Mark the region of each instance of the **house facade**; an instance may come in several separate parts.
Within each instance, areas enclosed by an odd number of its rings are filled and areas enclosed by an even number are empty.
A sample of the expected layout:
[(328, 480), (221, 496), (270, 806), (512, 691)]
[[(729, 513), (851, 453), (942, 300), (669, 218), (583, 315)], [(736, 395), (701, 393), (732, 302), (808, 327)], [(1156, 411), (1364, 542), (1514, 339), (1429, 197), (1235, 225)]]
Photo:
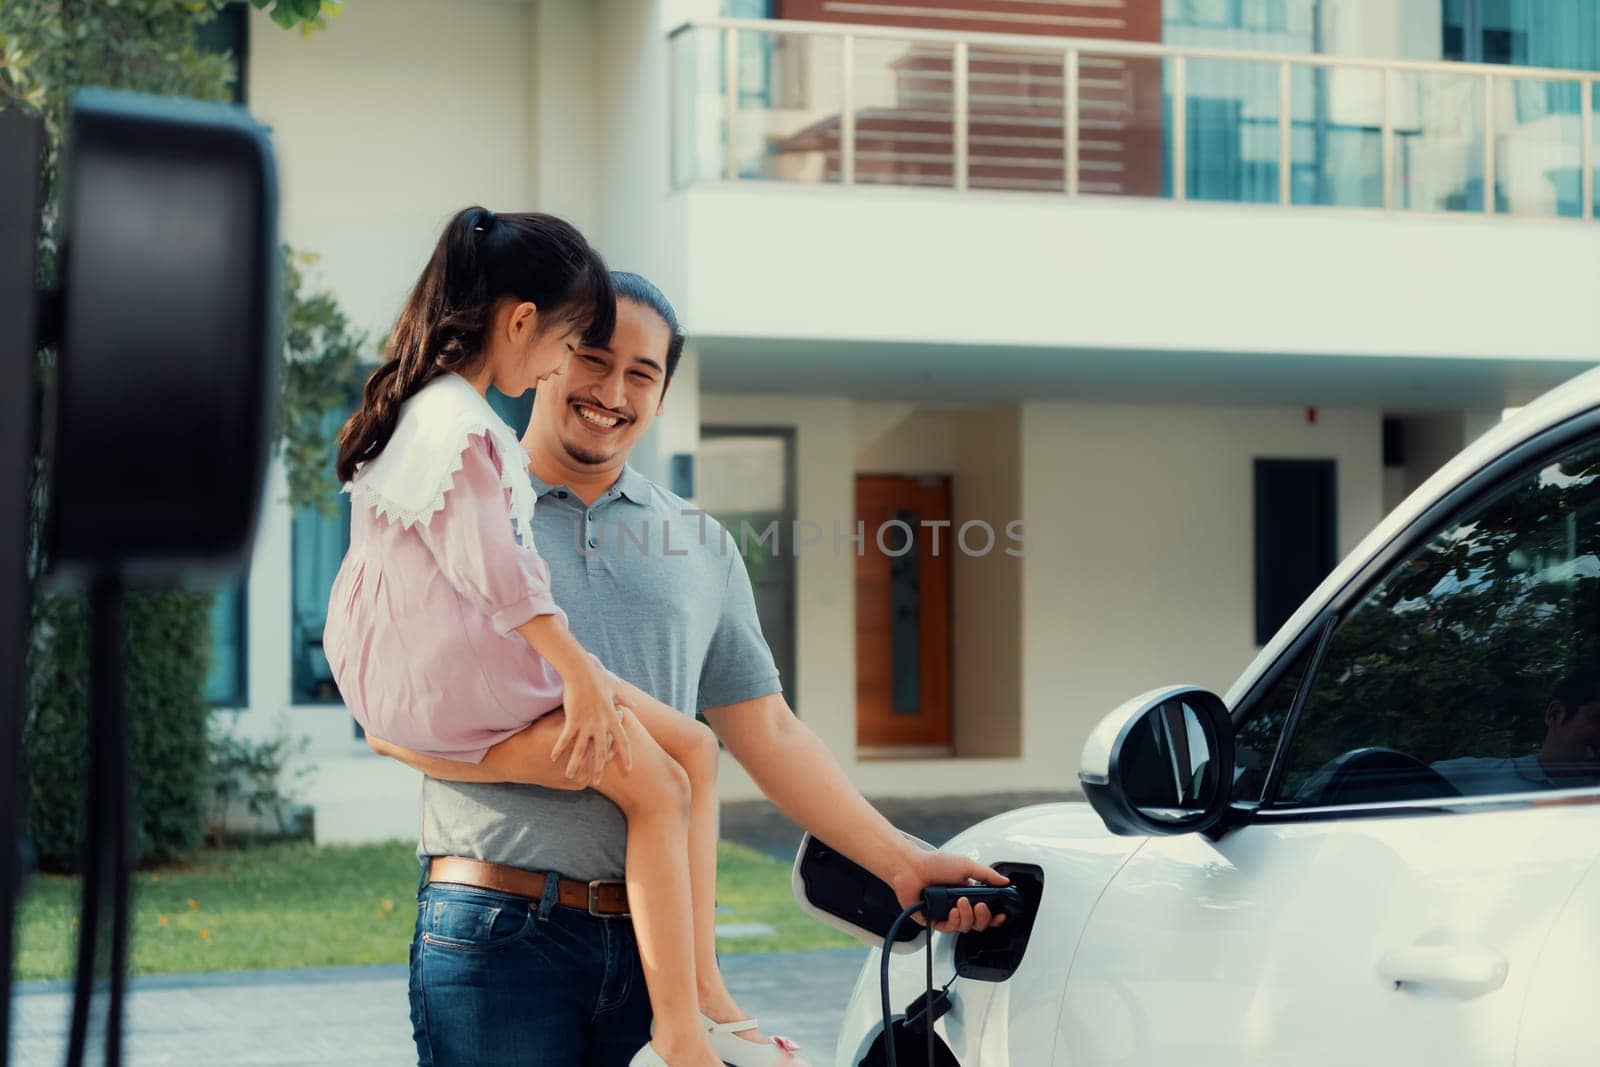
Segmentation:
[[(747, 564), (790, 701), (870, 797), (1074, 788), (1078, 748), (1098, 717), (1132, 694), (1180, 680), (1223, 690), (1315, 582), (1401, 497), (1502, 414), (1597, 361), (1595, 111), (1600, 15), (1586, 0), (1496, 3), (1489, 0), (415, 0), (356, 1), (312, 40), (262, 30), (250, 35), (246, 102), (274, 131), (281, 162), (286, 240), (318, 256), (323, 278), (356, 322), (381, 338), (445, 218), (464, 203), (554, 211), (581, 225), (615, 266), (645, 273), (673, 299), (692, 338), (662, 418), (637, 455), (638, 467), (722, 520)], [(214, 697), (248, 732), (286, 727), (311, 737), (317, 834), (324, 841), (406, 836), (415, 831), (415, 775), (371, 756), (356, 736), (319, 651), (322, 617), (349, 523), (287, 508), (280, 479), (270, 494), (248, 581), (219, 602)], [(721, 782), (728, 799), (758, 795), (731, 760)]]

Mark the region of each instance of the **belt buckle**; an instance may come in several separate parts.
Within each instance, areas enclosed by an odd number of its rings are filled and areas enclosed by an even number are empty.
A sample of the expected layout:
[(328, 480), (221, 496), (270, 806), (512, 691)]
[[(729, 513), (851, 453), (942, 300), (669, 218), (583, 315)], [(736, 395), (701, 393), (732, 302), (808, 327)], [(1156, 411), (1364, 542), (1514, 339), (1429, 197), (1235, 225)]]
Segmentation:
[(616, 885), (625, 886), (625, 882), (616, 880), (596, 879), (588, 882), (587, 887), (587, 911), (590, 916), (605, 918), (615, 918), (628, 917), (631, 913), (626, 910), (616, 913), (607, 913), (597, 910), (598, 896), (598, 891), (601, 886)]

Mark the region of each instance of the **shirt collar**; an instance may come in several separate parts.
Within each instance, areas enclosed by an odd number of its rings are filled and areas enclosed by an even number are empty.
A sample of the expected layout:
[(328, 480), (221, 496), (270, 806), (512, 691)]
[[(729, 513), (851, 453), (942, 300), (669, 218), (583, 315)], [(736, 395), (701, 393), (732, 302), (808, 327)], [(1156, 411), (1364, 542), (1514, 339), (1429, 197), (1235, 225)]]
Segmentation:
[[(650, 481), (629, 465), (625, 465), (619, 478), (612, 486), (612, 490), (636, 504), (647, 504), (649, 500)], [(569, 489), (564, 483), (558, 484), (548, 483), (530, 471), (529, 478), (537, 496), (541, 498), (553, 492)]]
[(1537, 752), (1520, 757), (1515, 758), (1511, 761), (1514, 771), (1522, 778), (1536, 785), (1549, 788), (1556, 788), (1557, 784), (1544, 769)]

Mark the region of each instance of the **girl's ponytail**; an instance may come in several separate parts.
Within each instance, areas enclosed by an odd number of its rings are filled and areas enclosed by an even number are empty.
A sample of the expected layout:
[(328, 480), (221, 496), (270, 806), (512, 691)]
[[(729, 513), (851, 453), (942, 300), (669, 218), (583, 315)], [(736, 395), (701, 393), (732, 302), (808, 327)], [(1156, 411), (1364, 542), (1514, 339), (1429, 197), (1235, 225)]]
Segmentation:
[(442, 373), (471, 370), (479, 360), (496, 305), (503, 297), (535, 303), (540, 311), (541, 329), (578, 325), (590, 343), (608, 343), (615, 314), (615, 297), (604, 262), (573, 226), (552, 216), (536, 214), (499, 215), (476, 205), (458, 212), (448, 223), (396, 321), (384, 360), (367, 381), (361, 403), (340, 434), (336, 472), (341, 482), (349, 482), (359, 464), (377, 457), (392, 436), (404, 401)]

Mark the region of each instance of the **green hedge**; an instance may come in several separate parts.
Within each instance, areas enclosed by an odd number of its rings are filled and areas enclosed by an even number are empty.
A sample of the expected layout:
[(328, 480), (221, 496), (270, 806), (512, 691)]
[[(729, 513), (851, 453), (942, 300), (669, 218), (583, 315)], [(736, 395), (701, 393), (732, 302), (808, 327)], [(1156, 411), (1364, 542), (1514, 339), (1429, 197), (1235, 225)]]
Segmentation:
[[(211, 708), (203, 693), (210, 655), (210, 594), (182, 592), (129, 594), (125, 603), (126, 712), (130, 721), (134, 856), (138, 862), (160, 862), (178, 857), (200, 844), (207, 812), (205, 789), (209, 755), (207, 728)], [(27, 828), (43, 868), (60, 871), (75, 870), (80, 860), (84, 812), (88, 666), (87, 610), (83, 600), (50, 595), (39, 603), (30, 670), (32, 693), (23, 744)]]

